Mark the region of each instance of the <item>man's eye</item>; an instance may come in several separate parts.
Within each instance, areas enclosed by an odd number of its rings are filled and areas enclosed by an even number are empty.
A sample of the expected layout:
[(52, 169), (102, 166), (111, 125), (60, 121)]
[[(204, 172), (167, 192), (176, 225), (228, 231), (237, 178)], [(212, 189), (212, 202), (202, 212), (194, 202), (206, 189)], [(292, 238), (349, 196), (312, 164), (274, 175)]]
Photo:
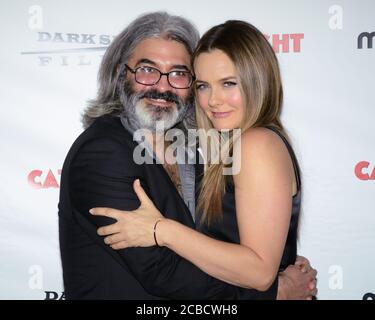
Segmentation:
[(182, 78), (188, 77), (188, 73), (184, 71), (172, 71), (171, 74), (173, 77), (177, 77)]
[(140, 70), (144, 73), (154, 73), (156, 70), (154, 68), (145, 66), (146, 67), (141, 67)]

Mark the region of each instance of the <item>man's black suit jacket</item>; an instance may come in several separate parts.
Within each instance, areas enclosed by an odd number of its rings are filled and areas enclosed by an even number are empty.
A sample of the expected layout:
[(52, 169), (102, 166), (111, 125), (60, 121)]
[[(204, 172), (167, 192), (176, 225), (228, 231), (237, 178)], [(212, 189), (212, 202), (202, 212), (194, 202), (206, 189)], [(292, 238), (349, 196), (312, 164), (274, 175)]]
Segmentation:
[(115, 222), (112, 219), (90, 215), (89, 209), (95, 207), (108, 207), (126, 210), (135, 210), (140, 204), (133, 190), (133, 181), (138, 178), (155, 205), (166, 217), (176, 220), (194, 229), (194, 222), (189, 211), (162, 165), (158, 164), (149, 164), (137, 165), (133, 159), (133, 151), (137, 144), (130, 133), (126, 131), (117, 117), (103, 116), (80, 135), (71, 148), (65, 160), (62, 172), (59, 207), (59, 232), (65, 294), (67, 299), (244, 299), (275, 299), (277, 290), (277, 280), (267, 292), (260, 292), (236, 287), (209, 276), (192, 264), (165, 247), (133, 248), (116, 251), (105, 244), (102, 237), (97, 235), (97, 228)]

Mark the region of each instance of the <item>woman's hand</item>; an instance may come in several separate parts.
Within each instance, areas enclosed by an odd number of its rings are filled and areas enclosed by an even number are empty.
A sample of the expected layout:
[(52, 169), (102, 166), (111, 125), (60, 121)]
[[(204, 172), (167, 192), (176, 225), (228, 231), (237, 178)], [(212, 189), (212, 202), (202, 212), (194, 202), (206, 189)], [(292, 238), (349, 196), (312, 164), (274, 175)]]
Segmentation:
[(106, 236), (104, 242), (116, 250), (131, 247), (148, 247), (156, 245), (154, 237), (154, 227), (157, 221), (165, 219), (147, 195), (137, 179), (133, 184), (133, 188), (139, 199), (141, 204), (139, 208), (133, 211), (125, 211), (108, 208), (94, 208), (90, 210), (90, 213), (94, 215), (104, 216), (116, 219), (117, 223), (102, 227), (97, 230), (97, 233), (102, 236)]

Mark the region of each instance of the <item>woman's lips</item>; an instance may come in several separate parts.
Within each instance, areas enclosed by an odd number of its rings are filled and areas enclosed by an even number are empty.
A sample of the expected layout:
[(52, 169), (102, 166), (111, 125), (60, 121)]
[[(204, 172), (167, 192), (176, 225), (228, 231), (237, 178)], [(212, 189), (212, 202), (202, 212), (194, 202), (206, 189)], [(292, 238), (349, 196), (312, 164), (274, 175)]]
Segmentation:
[(227, 111), (229, 112), (212, 112), (213, 117), (216, 118), (225, 118), (229, 116), (231, 112), (232, 111)]

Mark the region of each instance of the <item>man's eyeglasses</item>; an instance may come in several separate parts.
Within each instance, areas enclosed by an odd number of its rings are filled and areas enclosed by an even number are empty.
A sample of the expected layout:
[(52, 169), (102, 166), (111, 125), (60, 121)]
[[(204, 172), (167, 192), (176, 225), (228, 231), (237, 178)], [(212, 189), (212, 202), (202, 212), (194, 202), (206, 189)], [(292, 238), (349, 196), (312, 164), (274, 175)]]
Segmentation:
[(164, 73), (157, 69), (152, 67), (146, 66), (142, 66), (135, 69), (130, 68), (126, 63), (125, 65), (127, 70), (128, 70), (135, 75), (135, 81), (140, 84), (148, 86), (156, 85), (160, 80), (163, 75), (167, 76), (167, 79), (170, 86), (176, 89), (188, 89), (192, 84), (194, 80), (194, 76), (188, 71), (176, 70), (171, 71), (167, 73)]

